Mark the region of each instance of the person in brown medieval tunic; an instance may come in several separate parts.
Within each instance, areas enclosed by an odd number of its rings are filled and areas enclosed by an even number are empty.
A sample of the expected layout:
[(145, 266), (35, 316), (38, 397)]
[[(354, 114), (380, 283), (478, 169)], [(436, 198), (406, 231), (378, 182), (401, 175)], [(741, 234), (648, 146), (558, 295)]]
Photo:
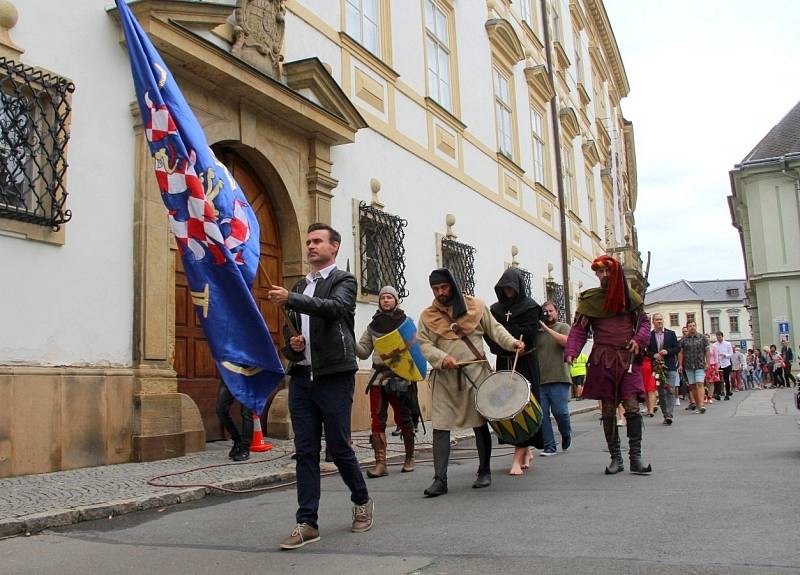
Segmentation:
[(431, 273), (429, 280), (435, 298), (432, 304), (421, 313), (417, 336), (423, 355), (433, 368), (429, 381), (432, 393), (433, 452), (435, 475), (433, 483), (425, 492), (426, 497), (434, 497), (447, 493), (447, 469), (450, 450), (450, 430), (473, 427), (479, 459), (479, 468), (473, 488), (481, 488), (491, 486), (491, 437), (486, 420), (476, 411), (474, 386), (478, 385), (491, 373), (482, 348), (484, 336), (497, 343), (505, 350), (524, 350), (524, 343), (516, 340), (494, 319), (485, 304), (479, 299), (463, 294), (457, 281), (449, 269), (440, 267)]
[(624, 470), (615, 413), (620, 402), (625, 408), (631, 473), (646, 474), (652, 471), (651, 466), (643, 463), (641, 457), (642, 431), (643, 425), (638, 405), (645, 397), (641, 368), (641, 352), (649, 343), (650, 321), (644, 310), (641, 296), (628, 287), (620, 262), (604, 254), (593, 261), (592, 267), (600, 281), (601, 287), (589, 289), (581, 293), (573, 324), (570, 331), (565, 349), (565, 361), (572, 363), (582, 349), (590, 328), (595, 336), (582, 397), (600, 400), (603, 426), (611, 458), (605, 474), (614, 474)]
[[(530, 297), (522, 275), (516, 268), (507, 268), (494, 288), (498, 299), (490, 308), (493, 317), (516, 339), (522, 338), (526, 350), (518, 359), (516, 369), (530, 383), (533, 394), (539, 402), (539, 369), (536, 351), (536, 342), (541, 316), (541, 306)], [(510, 475), (522, 475), (524, 470), (530, 466), (531, 460), (530, 445), (542, 450), (544, 446), (541, 427), (533, 437), (520, 444), (515, 444), (515, 452)], [(514, 364), (515, 354), (507, 351), (490, 339), (488, 344), (492, 352), (497, 356), (496, 370), (511, 370)]]

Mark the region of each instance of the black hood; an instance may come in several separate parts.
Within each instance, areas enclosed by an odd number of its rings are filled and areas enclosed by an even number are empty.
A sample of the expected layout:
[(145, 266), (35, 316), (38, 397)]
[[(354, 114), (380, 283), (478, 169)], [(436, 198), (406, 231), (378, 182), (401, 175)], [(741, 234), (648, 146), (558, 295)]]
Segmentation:
[[(512, 267), (505, 270), (501, 277), (495, 286), (495, 291), (498, 301), (491, 306), (493, 314), (497, 317), (499, 312), (505, 313), (511, 311), (514, 316), (520, 315), (524, 312), (530, 309), (538, 308), (539, 306), (529, 295), (527, 287), (522, 274), (518, 269)], [(513, 288), (516, 292), (516, 296), (512, 298), (508, 298), (503, 290), (507, 287)]]
[(457, 319), (468, 312), (467, 306), (462, 293), (460, 284), (451, 271), (447, 268), (438, 268), (431, 272), (429, 279), (431, 285), (436, 285), (442, 283), (450, 283), (452, 290), (452, 296), (446, 305), (452, 306), (452, 318)]

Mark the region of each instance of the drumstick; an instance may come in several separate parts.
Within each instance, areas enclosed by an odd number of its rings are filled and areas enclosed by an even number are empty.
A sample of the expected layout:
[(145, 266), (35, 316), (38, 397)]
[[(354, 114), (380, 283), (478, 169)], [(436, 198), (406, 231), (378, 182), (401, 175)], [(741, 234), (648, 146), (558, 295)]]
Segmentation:
[[(515, 356), (515, 359), (512, 368), (512, 372), (515, 372), (517, 363), (520, 353), (520, 348), (517, 348)], [(519, 341), (522, 342), (522, 333), (519, 338)]]
[(487, 362), (488, 360), (484, 359), (480, 359), (482, 360), (474, 360), (462, 362), (458, 362), (456, 365), (459, 367), (472, 364)]

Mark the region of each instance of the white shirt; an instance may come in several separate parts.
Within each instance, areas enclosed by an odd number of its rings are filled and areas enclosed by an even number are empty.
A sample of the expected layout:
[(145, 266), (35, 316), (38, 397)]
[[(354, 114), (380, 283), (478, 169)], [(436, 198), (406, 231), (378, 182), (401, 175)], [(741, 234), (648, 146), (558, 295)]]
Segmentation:
[[(306, 276), (307, 284), (302, 294), (312, 298), (315, 292), (317, 279), (326, 279), (335, 268), (336, 270), (336, 263), (315, 272), (311, 272)], [(310, 320), (308, 314), (300, 314), (301, 322), (301, 333), (305, 339), (304, 360), (298, 363), (298, 365), (311, 366), (310, 333)]]
[(730, 359), (733, 354), (733, 349), (730, 343), (724, 340), (723, 341), (714, 343), (713, 346), (716, 351), (719, 362), (719, 367), (723, 368), (731, 366), (731, 359)]

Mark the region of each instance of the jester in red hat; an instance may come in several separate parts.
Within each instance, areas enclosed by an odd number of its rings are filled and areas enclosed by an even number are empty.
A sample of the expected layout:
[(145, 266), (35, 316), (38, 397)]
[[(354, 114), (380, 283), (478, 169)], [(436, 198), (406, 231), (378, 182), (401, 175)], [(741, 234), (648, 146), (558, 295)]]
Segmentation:
[(653, 470), (642, 462), (641, 451), (643, 422), (639, 410), (639, 402), (645, 399), (641, 368), (641, 351), (647, 347), (650, 334), (650, 319), (644, 311), (642, 297), (629, 288), (620, 262), (608, 255), (602, 255), (592, 262), (592, 269), (600, 280), (600, 287), (589, 289), (581, 293), (572, 327), (565, 348), (565, 361), (571, 363), (581, 352), (591, 328), (594, 338), (582, 397), (600, 400), (603, 426), (612, 462), (605, 469), (605, 474), (615, 474), (624, 470), (616, 414), (617, 407), (620, 403), (624, 406), (629, 446), (630, 472), (637, 474), (648, 474)]

